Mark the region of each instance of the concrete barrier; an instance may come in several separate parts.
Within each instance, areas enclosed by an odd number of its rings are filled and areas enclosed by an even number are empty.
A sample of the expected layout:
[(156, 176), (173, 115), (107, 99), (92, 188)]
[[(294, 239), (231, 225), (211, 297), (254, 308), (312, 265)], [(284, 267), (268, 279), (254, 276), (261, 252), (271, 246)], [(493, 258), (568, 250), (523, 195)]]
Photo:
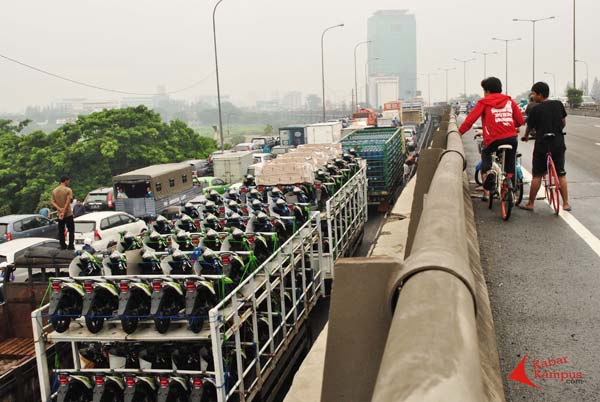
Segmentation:
[[(372, 402), (397, 401), (504, 402), (491, 310), (479, 257), (479, 249), (466, 176), (464, 172), (465, 162), (461, 139), (454, 119), (441, 119), (442, 131), (437, 132), (432, 144), (444, 147), (422, 151), (409, 215), (403, 212), (401, 218), (392, 215), (391, 219), (408, 219), (397, 226), (402, 233), (393, 232), (374, 249), (390, 256), (367, 259), (341, 259), (336, 268), (337, 276), (332, 295), (323, 385), (321, 401)], [(398, 243), (406, 242), (404, 261), (401, 253), (403, 246), (390, 243), (394, 235), (399, 235)], [(385, 227), (395, 228), (390, 221)]]

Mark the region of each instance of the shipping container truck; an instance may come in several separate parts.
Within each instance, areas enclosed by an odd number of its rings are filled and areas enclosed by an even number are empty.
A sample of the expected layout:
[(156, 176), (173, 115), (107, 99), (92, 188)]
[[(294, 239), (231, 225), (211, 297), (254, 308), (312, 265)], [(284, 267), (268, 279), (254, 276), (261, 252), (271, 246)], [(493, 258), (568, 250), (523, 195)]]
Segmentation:
[(395, 197), (402, 181), (403, 171), (403, 165), (405, 158), (405, 148), (402, 128), (369, 128), (355, 132), (342, 139), (342, 146), (345, 151), (352, 148), (363, 158), (367, 161), (368, 199), (369, 204), (391, 203)]
[(402, 105), (402, 117), (403, 115), (402, 123), (406, 125), (407, 124), (413, 124), (419, 127), (424, 123), (425, 119), (424, 107), (422, 102), (407, 102)]
[(215, 156), (213, 160), (214, 176), (222, 179), (227, 183), (231, 184), (242, 181), (243, 178), (247, 171), (248, 167), (254, 163), (254, 153), (251, 151), (241, 151), (239, 152), (233, 152)]
[(306, 127), (306, 144), (327, 144), (339, 142), (341, 138), (342, 127), (342, 123), (338, 121), (332, 122), (312, 124)]
[(292, 125), (288, 126), (279, 128), (280, 145), (287, 146), (297, 146), (306, 143), (306, 125)]
[(199, 195), (201, 191), (193, 186), (193, 167), (188, 163), (171, 163), (150, 166), (118, 175), (113, 177), (113, 185), (116, 196), (115, 207), (117, 211), (126, 212), (137, 217), (147, 217), (158, 214), (165, 209), (172, 205), (178, 205)]

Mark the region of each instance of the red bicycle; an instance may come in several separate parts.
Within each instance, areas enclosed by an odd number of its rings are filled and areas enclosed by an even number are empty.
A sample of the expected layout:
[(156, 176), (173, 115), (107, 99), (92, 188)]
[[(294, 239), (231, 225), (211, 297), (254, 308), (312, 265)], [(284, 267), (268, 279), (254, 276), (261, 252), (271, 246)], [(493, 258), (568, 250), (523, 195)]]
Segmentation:
[[(548, 144), (548, 150), (546, 154), (547, 174), (543, 178), (546, 192), (546, 196), (548, 201), (550, 205), (554, 210), (556, 215), (558, 215), (560, 210), (560, 185), (557, 172), (552, 158), (552, 154), (550, 150), (550, 144)], [(544, 134), (544, 138), (549, 139), (556, 137), (555, 133), (548, 133)]]

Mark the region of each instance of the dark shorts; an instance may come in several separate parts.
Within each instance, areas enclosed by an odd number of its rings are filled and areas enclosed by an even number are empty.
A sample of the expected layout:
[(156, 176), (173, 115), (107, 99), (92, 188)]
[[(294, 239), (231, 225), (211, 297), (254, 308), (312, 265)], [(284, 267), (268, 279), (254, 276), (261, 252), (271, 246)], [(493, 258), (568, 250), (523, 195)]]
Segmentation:
[(549, 150), (552, 154), (552, 157), (558, 176), (566, 176), (565, 165), (565, 155), (566, 147), (562, 141), (552, 140), (554, 141), (536, 141), (532, 159), (532, 175), (535, 177), (540, 177), (546, 175), (547, 171), (547, 161), (546, 154)]
[(518, 140), (516, 136), (495, 141), (488, 146), (483, 149), (481, 155), (482, 162), (481, 167), (481, 172), (487, 172), (491, 169), (492, 165), (492, 154), (497, 151), (497, 150), (500, 145), (511, 145), (513, 149), (509, 151), (507, 150), (505, 155), (505, 165), (506, 173), (514, 176), (515, 170), (515, 158), (516, 152), (518, 145)]

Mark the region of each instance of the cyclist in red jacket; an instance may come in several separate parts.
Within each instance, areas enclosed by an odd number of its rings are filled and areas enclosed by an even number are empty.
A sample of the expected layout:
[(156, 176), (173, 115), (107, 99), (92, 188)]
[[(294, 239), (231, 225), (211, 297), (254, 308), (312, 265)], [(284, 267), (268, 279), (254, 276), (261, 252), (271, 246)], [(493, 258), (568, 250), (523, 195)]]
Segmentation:
[(484, 148), (481, 155), (482, 159), (481, 171), (483, 176), (484, 186), (484, 200), (487, 199), (489, 191), (493, 189), (495, 178), (490, 176), (488, 180), (488, 172), (492, 166), (492, 155), (500, 145), (512, 145), (512, 150), (506, 152), (505, 166), (507, 177), (514, 179), (515, 171), (515, 157), (518, 144), (518, 135), (517, 128), (524, 124), (524, 118), (516, 102), (508, 96), (502, 94), (502, 84), (499, 78), (491, 77), (482, 80), (481, 85), (485, 96), (479, 100), (472, 111), (467, 117), (459, 129), (461, 135), (468, 131), (475, 122), (481, 117)]

